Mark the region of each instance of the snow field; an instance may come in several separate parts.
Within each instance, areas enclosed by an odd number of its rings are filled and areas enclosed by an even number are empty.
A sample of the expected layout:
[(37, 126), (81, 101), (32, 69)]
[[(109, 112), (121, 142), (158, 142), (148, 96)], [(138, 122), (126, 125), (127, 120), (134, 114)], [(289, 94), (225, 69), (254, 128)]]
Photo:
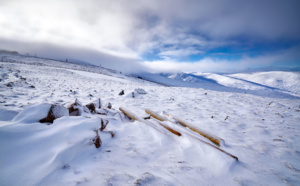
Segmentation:
[(291, 99), (300, 97), (300, 72), (294, 72), (275, 71), (271, 72), (242, 73), (236, 74), (225, 74), (203, 73), (186, 73), (164, 74), (140, 74), (136, 75), (150, 80), (159, 82), (170, 86), (199, 88), (203, 88), (209, 90), (228, 92), (246, 93), (259, 96), (279, 98), (291, 98)]
[(229, 75), (232, 77), (241, 79), (254, 82), (263, 85), (275, 88), (284, 91), (288, 92), (295, 95), (300, 95), (300, 73), (298, 72), (286, 72), (274, 71), (272, 72), (260, 72), (248, 74), (237, 74)]
[[(166, 87), (141, 80), (119, 75), (116, 78), (112, 72), (111, 76), (83, 71), (63, 69), (55, 67), (8, 63), (0, 63), (1, 82), (0, 89), (1, 102), (0, 107), (0, 143), (1, 147), (0, 154), (0, 185), (75, 185), (81, 183), (85, 185), (200, 185), (297, 185), (300, 181), (300, 148), (298, 144), (300, 131), (299, 99), (282, 98), (283, 99), (232, 92), (225, 92), (200, 88)], [(238, 162), (226, 155), (196, 140), (185, 135), (180, 137), (159, 133), (143, 123), (130, 121), (124, 117), (93, 115), (63, 117), (58, 119), (51, 125), (38, 123), (47, 113), (48, 104), (55, 104), (67, 105), (74, 102), (77, 97), (83, 104), (87, 104), (100, 97), (104, 104), (111, 102), (116, 112), (121, 105), (142, 117), (147, 115), (143, 110), (148, 108), (162, 114), (166, 112), (177, 116), (225, 140), (221, 148), (235, 155), (239, 158)], [(94, 128), (100, 128), (100, 118), (110, 120), (107, 129), (116, 131), (115, 137), (111, 138), (110, 134), (99, 132), (103, 145), (97, 150), (90, 140), (95, 136)], [(133, 98), (130, 93), (138, 88), (144, 89), (147, 93)], [(13, 118), (5, 116), (7, 112), (20, 113)], [(121, 90), (126, 91), (124, 96), (118, 95)], [(5, 86), (10, 82), (15, 82), (12, 87)], [(20, 79), (20, 76), (25, 77), (26, 81)], [(181, 129), (178, 125), (173, 128)], [(29, 88), (32, 84), (36, 88)]]

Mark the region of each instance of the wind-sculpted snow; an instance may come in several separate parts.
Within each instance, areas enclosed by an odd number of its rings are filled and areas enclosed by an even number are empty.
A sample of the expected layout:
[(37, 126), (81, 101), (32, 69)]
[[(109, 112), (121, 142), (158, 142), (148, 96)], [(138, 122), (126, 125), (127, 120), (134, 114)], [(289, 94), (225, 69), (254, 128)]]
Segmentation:
[[(300, 181), (300, 125), (300, 101), (298, 97), (283, 93), (279, 94), (278, 90), (268, 88), (256, 89), (254, 84), (246, 82), (246, 75), (235, 77), (226, 76), (228, 85), (224, 85), (225, 78), (211, 74), (201, 75), (204, 83), (195, 83), (151, 75), (147, 77), (161, 79), (160, 83), (179, 86), (170, 87), (111, 72), (107, 75), (103, 73), (90, 72), (82, 65), (83, 71), (68, 68), (68, 62), (61, 67), (48, 65), (29, 64), (21, 56), (18, 63), (0, 61), (0, 185), (177, 185), (299, 185)], [(170, 113), (214, 135), (222, 138), (225, 142), (220, 148), (238, 157), (239, 161), (185, 134), (179, 137), (170, 133), (158, 131), (141, 122), (130, 120), (117, 109), (121, 106), (127, 108), (141, 118), (148, 116), (143, 110), (148, 108), (161, 114)], [(71, 104), (78, 98), (82, 106), (96, 102), (95, 112), (83, 111), (81, 116), (68, 116), (64, 113), (52, 123), (40, 123), (39, 120), (46, 117), (52, 104), (62, 105), (67, 108)], [(96, 148), (93, 141), (97, 130), (102, 142), (101, 147)], [(139, 94), (133, 98), (132, 93), (137, 89), (143, 89), (147, 94)], [(191, 131), (169, 122), (169, 126), (189, 132)], [(238, 83), (239, 89), (227, 86)], [(251, 85), (254, 90), (241, 89)], [(260, 81), (256, 84), (271, 86)], [(186, 84), (191, 87), (178, 87)], [(211, 142), (200, 136), (203, 141)], [(282, 80), (288, 84), (291, 80)], [(124, 89), (124, 95), (118, 94)], [(251, 95), (263, 91), (260, 95)], [(110, 102), (112, 109), (107, 108)], [(269, 96), (264, 89), (270, 91)], [(102, 126), (102, 120), (106, 127)]]

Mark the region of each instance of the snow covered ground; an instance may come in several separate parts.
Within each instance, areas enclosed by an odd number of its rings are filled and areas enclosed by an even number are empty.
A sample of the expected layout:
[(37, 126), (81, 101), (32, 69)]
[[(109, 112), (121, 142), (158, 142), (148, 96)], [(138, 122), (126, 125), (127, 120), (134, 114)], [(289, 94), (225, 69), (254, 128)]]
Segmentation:
[[(176, 87), (170, 87), (123, 75), (117, 72), (99, 68), (32, 58), (17, 56), (10, 56), (10, 62), (0, 62), (0, 185), (173, 185), (300, 185), (300, 125), (299, 73), (289, 72), (282, 72), (276, 75), (277, 80), (271, 80), (277, 72), (228, 75), (228, 82), (220, 75), (208, 74), (197, 82), (192, 82), (192, 75), (188, 82), (148, 74), (148, 77), (167, 85), (176, 85)], [(129, 120), (118, 110), (120, 106), (127, 108), (141, 117), (146, 117), (145, 109), (149, 108), (161, 114), (170, 113), (187, 121), (198, 127), (224, 139), (225, 143), (220, 148), (238, 157), (238, 161), (184, 133), (192, 134), (192, 132), (169, 122), (164, 123), (182, 132), (180, 138), (161, 127), (162, 133), (141, 122)], [(46, 117), (51, 104), (68, 105), (78, 99), (85, 105), (94, 101), (101, 97), (103, 107), (107, 107), (108, 103), (112, 103), (112, 109), (106, 109), (107, 115), (94, 114), (85, 112), (80, 116), (65, 116), (55, 120), (52, 124), (38, 122)], [(101, 119), (110, 122), (103, 131), (98, 131), (103, 145), (96, 149), (93, 140), (96, 135), (95, 131), (101, 127)], [(147, 94), (136, 94), (132, 98), (132, 92), (138, 88), (146, 90)], [(109, 131), (116, 132), (114, 138)], [(118, 95), (124, 89), (124, 95)], [(199, 138), (210, 143), (206, 138)]]

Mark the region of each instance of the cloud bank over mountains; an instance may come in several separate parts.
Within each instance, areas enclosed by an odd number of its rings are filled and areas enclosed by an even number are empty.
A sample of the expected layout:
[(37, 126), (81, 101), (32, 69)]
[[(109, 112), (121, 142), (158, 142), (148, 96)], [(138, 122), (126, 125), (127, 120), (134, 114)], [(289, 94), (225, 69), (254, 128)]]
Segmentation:
[[(214, 0), (210, 1), (194, 0), (173, 0), (157, 1), (136, 0), (126, 1), (118, 0), (114, 1), (94, 0), (81, 1), (77, 0), (53, 0), (49, 1), (29, 0), (1, 0), (0, 5), (0, 31), (1, 48), (8, 47), (17, 49), (21, 51), (33, 52), (39, 48), (47, 48), (46, 45), (54, 45), (66, 48), (76, 48), (100, 53), (89, 59), (93, 64), (106, 61), (108, 65), (114, 61), (107, 62), (107, 55), (118, 61), (123, 61), (114, 66), (124, 65), (134, 69), (147, 68), (158, 71), (208, 71), (212, 69), (221, 71), (260, 65), (299, 66), (300, 26), (298, 18), (300, 15), (299, 10), (300, 2), (296, 0), (258, 0), (246, 1), (230, 0), (226, 1)], [(87, 51), (86, 55), (79, 55), (79, 57), (89, 56)], [(30, 43), (33, 47), (29, 47), (25, 44)]]

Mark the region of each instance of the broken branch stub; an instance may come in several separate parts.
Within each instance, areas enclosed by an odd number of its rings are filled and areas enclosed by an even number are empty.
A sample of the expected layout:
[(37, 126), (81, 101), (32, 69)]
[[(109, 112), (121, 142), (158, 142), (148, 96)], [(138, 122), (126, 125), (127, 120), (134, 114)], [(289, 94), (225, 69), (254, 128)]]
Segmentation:
[(105, 124), (104, 121), (101, 117), (101, 126), (100, 131), (103, 131), (105, 129), (109, 122), (108, 120), (105, 120)]
[(71, 104), (68, 108), (70, 117), (71, 116), (81, 116), (81, 115), (83, 111), (83, 107), (81, 102), (77, 99), (76, 98), (75, 103)]
[(101, 98), (98, 98), (98, 99), (92, 102), (93, 103), (94, 103), (95, 108), (99, 109), (103, 107), (102, 106)]
[(96, 113), (95, 108), (95, 104), (93, 103), (89, 103), (91, 104), (87, 104), (86, 106), (90, 111), (92, 113)]
[(96, 136), (92, 139), (94, 140), (92, 140), (96, 148), (97, 148), (101, 147), (102, 143), (102, 142), (99, 135), (98, 130), (93, 130), (96, 132)]
[(109, 102), (107, 106), (108, 109), (112, 109), (112, 104)]
[(113, 139), (113, 137), (114, 137), (116, 132), (114, 131), (101, 131), (104, 133), (109, 133)]

